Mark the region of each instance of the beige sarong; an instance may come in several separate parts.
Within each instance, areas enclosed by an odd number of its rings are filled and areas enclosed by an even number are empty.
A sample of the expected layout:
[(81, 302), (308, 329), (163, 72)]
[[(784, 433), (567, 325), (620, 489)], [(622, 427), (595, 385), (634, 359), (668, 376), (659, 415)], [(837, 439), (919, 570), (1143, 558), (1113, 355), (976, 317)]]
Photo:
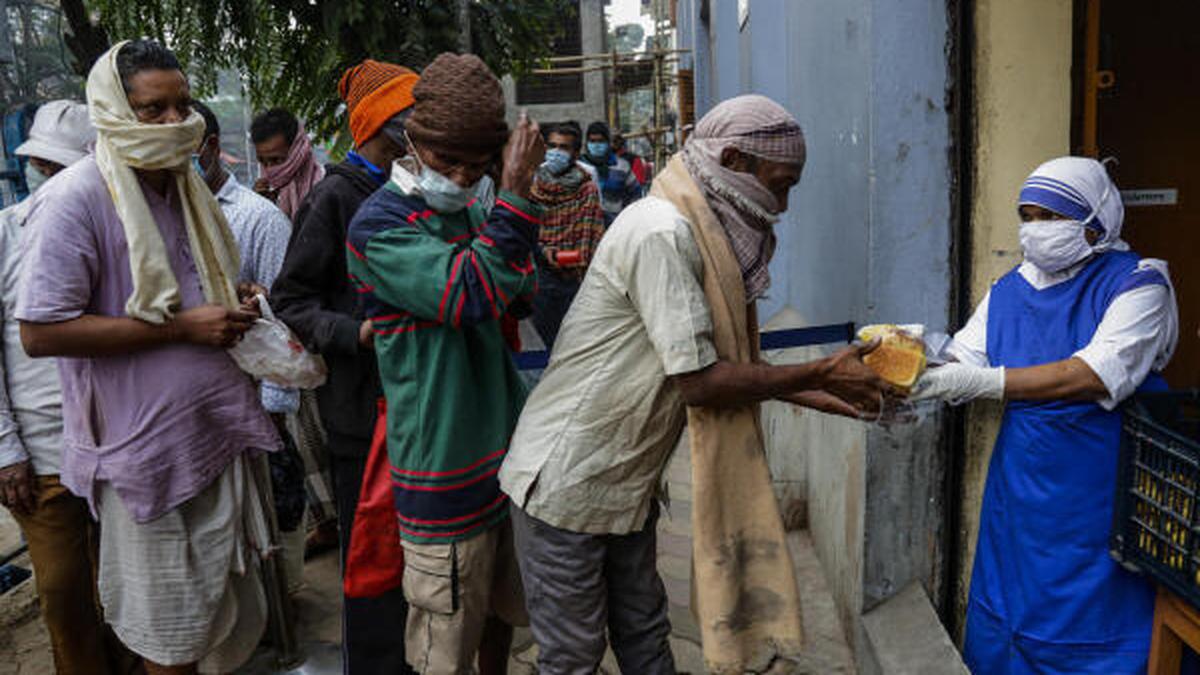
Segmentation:
[(142, 657), (160, 665), (200, 664), (200, 672), (229, 673), (250, 658), (266, 627), (267, 606), (259, 570), (259, 557), (271, 546), (262, 499), (251, 472), (250, 459), (239, 456), (215, 481), (186, 503), (147, 523), (135, 523), (110, 482), (97, 483), (97, 500), (101, 534), (98, 585), (105, 618), (125, 646)]
[[(705, 664), (711, 673), (790, 673), (800, 669), (793, 661), (801, 650), (803, 640), (799, 594), (766, 459), (758, 405), (735, 409), (688, 408), (693, 490), (693, 545), (692, 606), (700, 627)], [(656, 179), (651, 193), (673, 203), (689, 222), (704, 263), (703, 287), (710, 307), (715, 347), (720, 359), (740, 364), (758, 360), (758, 333), (755, 307), (747, 305), (741, 271), (723, 229), (678, 155)]]

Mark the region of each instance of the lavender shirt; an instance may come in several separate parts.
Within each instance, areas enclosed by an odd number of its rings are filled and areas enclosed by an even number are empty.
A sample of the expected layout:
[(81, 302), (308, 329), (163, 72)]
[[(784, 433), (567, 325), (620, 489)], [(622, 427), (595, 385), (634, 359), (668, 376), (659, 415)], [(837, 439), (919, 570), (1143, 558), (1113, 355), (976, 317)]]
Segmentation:
[[(58, 359), (63, 393), (64, 441), (62, 483), (91, 504), (98, 480), (110, 482), (136, 522), (147, 522), (189, 500), (220, 475), (236, 456), (249, 450), (276, 450), (281, 442), (260, 403), (256, 387), (222, 349), (178, 343), (120, 356)], [(15, 314), (23, 322), (56, 323), (88, 314), (123, 318), (132, 287), (128, 248), (121, 223), (93, 157), (67, 168), (36, 193), (28, 225), (32, 235)], [(178, 281), (184, 310), (205, 303), (191, 254), (178, 196), (173, 187), (165, 198), (143, 183), (143, 192), (163, 236), (172, 269)]]

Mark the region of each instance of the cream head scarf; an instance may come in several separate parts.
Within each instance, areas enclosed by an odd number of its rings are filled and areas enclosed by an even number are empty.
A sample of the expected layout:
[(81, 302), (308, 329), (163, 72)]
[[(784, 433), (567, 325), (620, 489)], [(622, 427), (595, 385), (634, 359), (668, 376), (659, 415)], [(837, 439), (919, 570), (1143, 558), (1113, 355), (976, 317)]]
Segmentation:
[(89, 73), (86, 89), (90, 118), (97, 132), (96, 163), (107, 185), (128, 244), (133, 290), (125, 308), (128, 316), (156, 324), (167, 322), (180, 307), (181, 297), (160, 230), (145, 199), (134, 169), (170, 171), (181, 201), (188, 239), (206, 300), (232, 308), (237, 306), (235, 282), (239, 263), (236, 243), (218, 204), (202, 177), (191, 168), (190, 158), (203, 137), (204, 118), (194, 111), (184, 122), (169, 124), (146, 124), (138, 122), (125, 93), (117, 67), (117, 53), (127, 43), (121, 41), (100, 57)]

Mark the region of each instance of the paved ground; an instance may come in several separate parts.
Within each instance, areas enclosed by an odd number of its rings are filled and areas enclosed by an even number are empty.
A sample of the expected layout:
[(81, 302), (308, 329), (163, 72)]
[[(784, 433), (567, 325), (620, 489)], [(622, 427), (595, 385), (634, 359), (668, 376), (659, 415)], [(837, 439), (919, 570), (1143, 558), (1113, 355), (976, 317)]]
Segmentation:
[[(659, 523), (659, 567), (670, 598), (670, 611), (675, 634), (671, 642), (680, 672), (704, 673), (698, 641), (698, 631), (688, 608), (690, 573), (690, 469), (686, 453), (677, 453), (667, 472), (670, 503)], [(309, 561), (305, 569), (305, 585), (296, 596), (297, 629), (309, 661), (290, 672), (299, 675), (332, 675), (340, 672), (340, 589), (336, 557), (332, 552)], [(788, 537), (801, 592), (811, 668), (814, 673), (856, 673), (837, 618), (837, 613), (807, 532), (797, 530)], [(52, 675), (53, 671), (46, 632), (38, 620), (36, 599), (31, 579), (0, 598), (0, 675)], [(537, 651), (527, 632), (518, 632), (510, 675), (533, 675)], [(0, 556), (19, 544), (19, 534), (4, 509), (0, 508)], [(270, 654), (265, 652), (240, 671), (238, 675), (263, 675), (279, 671), (271, 666)], [(619, 672), (610, 652), (601, 668), (603, 675), (614, 675)], [(28, 567), (27, 557), (15, 562)]]

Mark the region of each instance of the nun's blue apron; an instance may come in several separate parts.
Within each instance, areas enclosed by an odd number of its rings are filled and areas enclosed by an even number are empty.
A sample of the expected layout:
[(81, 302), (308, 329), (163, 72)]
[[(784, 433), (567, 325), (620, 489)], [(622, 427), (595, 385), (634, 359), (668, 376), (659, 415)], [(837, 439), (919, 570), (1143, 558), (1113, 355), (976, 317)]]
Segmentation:
[[(1122, 415), (1090, 402), (1008, 402), (990, 465), (985, 491), (968, 606), (964, 658), (972, 672), (982, 675), (1012, 675), (1022, 673), (1137, 673), (1145, 670), (1151, 632), (1154, 596), (1151, 584), (1114, 564), (1108, 552)], [(988, 310), (987, 351), (991, 365), (1012, 368), (1040, 365), (1066, 359), (1089, 343), (1111, 301), (1122, 293), (1147, 284), (1166, 284), (1155, 270), (1137, 271), (1138, 255), (1127, 252), (1109, 252), (1095, 257), (1074, 279), (1039, 291), (1033, 288), (1014, 268), (992, 288)], [(1163, 378), (1153, 373), (1141, 388), (1165, 389)]]

